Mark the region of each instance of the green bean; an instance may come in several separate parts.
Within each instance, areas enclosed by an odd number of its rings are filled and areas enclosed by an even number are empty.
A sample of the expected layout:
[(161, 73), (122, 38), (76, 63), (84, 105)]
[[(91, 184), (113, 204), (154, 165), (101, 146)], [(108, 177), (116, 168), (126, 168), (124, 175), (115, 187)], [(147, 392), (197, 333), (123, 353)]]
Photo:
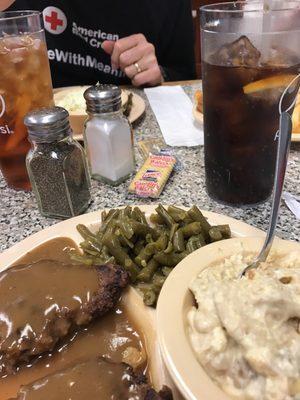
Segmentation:
[(222, 240), (222, 235), (220, 231), (217, 227), (212, 227), (209, 231), (209, 235), (212, 242), (216, 242), (217, 241)]
[(189, 253), (190, 253), (202, 247), (202, 242), (198, 235), (196, 235), (191, 237), (190, 237), (187, 243), (186, 248)]
[(155, 244), (156, 250), (159, 252), (161, 252), (165, 250), (168, 244), (168, 236), (165, 232), (163, 233), (162, 233), (156, 241)]
[(132, 209), (132, 207), (128, 206), (127, 205), (124, 209), (124, 212), (125, 216), (131, 217)]
[(201, 233), (197, 235), (195, 235), (198, 239), (201, 245), (200, 247), (202, 247), (206, 245), (206, 242), (202, 233)]
[(118, 218), (122, 219), (127, 218), (131, 218), (132, 212), (132, 208), (130, 206), (126, 206), (125, 208), (120, 209), (120, 212)]
[(138, 239), (134, 246), (133, 251), (134, 256), (137, 256), (140, 252), (144, 246), (145, 242), (145, 240), (143, 239)]
[(151, 214), (150, 217), (150, 222), (156, 225), (162, 225), (164, 224), (164, 220), (159, 216), (161, 215), (155, 214)]
[(156, 287), (161, 288), (163, 285), (167, 277), (164, 275), (157, 273), (155, 273), (153, 277), (153, 283)]
[(103, 242), (107, 247), (111, 255), (116, 259), (117, 263), (118, 263), (126, 268), (131, 275), (132, 280), (135, 281), (137, 275), (139, 271), (138, 267), (136, 265), (131, 259), (124, 249), (121, 246), (120, 242), (115, 234), (105, 234), (103, 238)]
[(166, 225), (170, 228), (171, 228), (174, 223), (175, 225), (175, 221), (174, 220), (165, 208), (160, 204), (159, 205), (156, 209), (155, 209), (157, 213), (163, 220)]
[(93, 258), (93, 265), (103, 265), (108, 263), (110, 259), (104, 259), (100, 257), (96, 257), (98, 258)]
[(177, 230), (179, 226), (177, 223), (174, 223), (171, 227), (169, 235), (169, 240), (167, 248), (164, 251), (164, 253), (168, 254), (172, 252), (173, 250), (173, 241), (174, 235)]
[(141, 211), (138, 207), (135, 207), (133, 211), (133, 212), (137, 217), (137, 221), (142, 223), (146, 225), (148, 225), (148, 223), (145, 216), (145, 213)]
[(226, 225), (218, 225), (213, 228), (216, 228), (221, 232), (223, 240), (224, 239), (232, 238), (231, 237), (231, 230), (228, 224), (224, 224)]
[(145, 304), (145, 305), (150, 306), (155, 306), (157, 301), (158, 296), (157, 295), (153, 290), (149, 290), (144, 293), (143, 300)]
[(99, 253), (98, 251), (89, 249), (90, 248), (84, 248), (84, 252), (92, 256), (96, 257)]
[(134, 236), (134, 231), (131, 224), (131, 220), (127, 217), (122, 217), (124, 218), (119, 218), (116, 222), (116, 224), (120, 229), (124, 236), (129, 240)]
[(134, 243), (129, 240), (121, 231), (119, 227), (118, 229), (115, 230), (115, 233), (118, 237), (122, 246), (125, 247), (127, 246), (128, 247), (131, 249), (135, 248), (134, 247)]
[(95, 237), (96, 236), (98, 241), (101, 243), (102, 243), (103, 233), (104, 232), (100, 232), (99, 229), (97, 233), (96, 231)]
[(184, 238), (188, 238), (194, 235), (195, 235), (199, 234), (202, 230), (201, 223), (199, 222), (193, 222), (189, 224), (188, 224), (181, 228), (182, 233), (184, 237)]
[(147, 226), (134, 220), (129, 220), (128, 223), (130, 223), (131, 227), (133, 231), (137, 236), (141, 236), (146, 237), (147, 234), (150, 233), (154, 233), (153, 229), (147, 225)]
[(71, 259), (75, 262), (87, 265), (97, 265), (105, 263), (117, 263), (124, 267), (130, 274), (132, 283), (137, 280), (136, 287), (144, 293), (146, 303), (155, 305), (158, 295), (165, 280), (172, 270), (185, 256), (208, 243), (231, 237), (230, 227), (227, 225), (211, 226), (198, 208), (194, 206), (188, 211), (176, 206), (169, 206), (168, 209), (159, 204), (155, 213), (150, 216), (150, 220), (153, 225), (149, 225), (144, 213), (137, 207), (126, 206), (122, 209), (112, 209), (108, 211), (104, 210), (101, 214), (102, 224), (95, 234), (83, 225), (78, 225), (78, 230), (84, 240), (80, 245), (83, 251), (83, 255), (75, 252), (71, 253)]
[(87, 227), (81, 224), (80, 224), (76, 227), (81, 236), (85, 239), (85, 242), (89, 244), (92, 248), (98, 251), (101, 251), (102, 245), (97, 236), (92, 233)]
[(200, 222), (205, 240), (209, 242), (210, 237), (209, 235), (209, 231), (211, 227), (207, 220), (201, 212), (198, 207), (194, 206), (188, 211), (188, 214), (194, 221), (199, 222)]
[(164, 250), (164, 253), (167, 254), (171, 253), (173, 250), (173, 245), (171, 241), (169, 241), (168, 244), (167, 248)]
[(144, 293), (149, 290), (153, 290), (154, 292), (159, 293), (160, 289), (161, 288), (156, 287), (153, 283), (140, 282), (137, 282), (136, 287), (140, 292)]
[(82, 224), (79, 224), (76, 226), (77, 230), (83, 238), (89, 241), (95, 242), (101, 245), (101, 242), (99, 242), (95, 234), (90, 231), (86, 226)]
[(115, 264), (116, 262), (115, 257), (109, 257), (105, 259), (105, 264)]
[(174, 220), (176, 222), (184, 221), (188, 216), (187, 212), (184, 210), (175, 206), (169, 206), (168, 209), (168, 211), (171, 216)]
[(86, 256), (84, 256), (74, 252), (71, 252), (70, 256), (71, 260), (76, 262), (77, 263), (85, 264), (85, 265), (89, 266), (93, 265), (93, 260), (90, 258)]
[(147, 233), (145, 239), (147, 243), (152, 243), (153, 241), (153, 239), (152, 234), (149, 233), (148, 235)]
[(170, 267), (165, 267), (167, 266), (163, 267), (162, 266), (162, 271), (163, 275), (167, 277), (172, 271), (174, 269)]
[(137, 277), (137, 279), (138, 281), (149, 282), (157, 269), (158, 269), (159, 265), (159, 263), (152, 258), (148, 263), (139, 273)]
[(153, 242), (151, 243), (149, 243), (143, 248), (135, 259), (135, 263), (140, 266), (144, 267), (146, 266), (148, 261), (153, 255), (156, 251), (155, 243)]
[(101, 213), (101, 222), (103, 223), (107, 217), (107, 214), (105, 210), (104, 209)]
[(178, 252), (181, 252), (185, 250), (185, 246), (184, 237), (183, 233), (181, 229), (178, 229), (175, 233), (173, 238), (173, 242), (174, 250)]
[(99, 231), (104, 233), (113, 219), (114, 219), (118, 216), (120, 211), (116, 209), (112, 209), (108, 214), (104, 222), (101, 226), (99, 230)]
[(186, 252), (178, 253), (177, 253), (174, 252), (169, 254), (161, 253), (156, 254), (153, 256), (155, 260), (164, 266), (173, 267), (177, 265), (187, 254)]

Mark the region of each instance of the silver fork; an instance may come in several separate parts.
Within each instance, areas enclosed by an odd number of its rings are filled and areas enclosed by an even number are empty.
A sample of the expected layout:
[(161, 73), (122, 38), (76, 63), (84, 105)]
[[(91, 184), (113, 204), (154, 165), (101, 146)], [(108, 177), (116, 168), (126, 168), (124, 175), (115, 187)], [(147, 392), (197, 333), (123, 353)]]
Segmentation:
[(242, 278), (249, 270), (257, 268), (261, 262), (264, 262), (267, 258), (271, 248), (274, 239), (276, 227), (278, 219), (280, 205), (286, 170), (291, 139), (292, 125), (292, 120), (289, 112), (293, 107), (296, 101), (296, 98), (287, 110), (282, 112), (282, 105), (284, 97), (288, 92), (291, 87), (300, 76), (300, 74), (292, 80), (292, 81), (285, 90), (281, 97), (279, 104), (280, 119), (279, 126), (279, 134), (277, 151), (276, 168), (274, 182), (274, 187), (272, 207), (269, 225), (265, 241), (259, 254), (254, 261), (250, 264), (240, 273), (239, 277)]

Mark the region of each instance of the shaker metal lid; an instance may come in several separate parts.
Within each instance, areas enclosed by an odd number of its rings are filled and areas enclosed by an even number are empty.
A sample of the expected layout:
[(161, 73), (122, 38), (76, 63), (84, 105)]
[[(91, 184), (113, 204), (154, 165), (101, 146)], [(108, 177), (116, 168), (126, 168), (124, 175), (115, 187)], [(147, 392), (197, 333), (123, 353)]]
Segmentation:
[(117, 111), (121, 108), (121, 90), (118, 86), (114, 85), (104, 84), (97, 84), (86, 89), (84, 93), (84, 97), (86, 101), (87, 107), (87, 112), (97, 112), (101, 113)]
[(28, 129), (29, 137), (35, 141), (48, 143), (62, 138), (67, 136), (70, 134), (69, 115), (68, 111), (61, 107), (55, 106), (56, 107), (43, 108), (35, 110), (26, 114), (24, 119), (24, 123)]

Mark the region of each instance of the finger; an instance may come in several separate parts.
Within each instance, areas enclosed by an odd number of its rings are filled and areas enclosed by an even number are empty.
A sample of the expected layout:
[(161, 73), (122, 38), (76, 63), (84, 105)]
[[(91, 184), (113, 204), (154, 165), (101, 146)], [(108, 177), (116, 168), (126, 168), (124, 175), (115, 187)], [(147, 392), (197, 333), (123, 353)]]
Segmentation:
[(113, 67), (113, 65), (117, 68), (119, 68), (120, 64), (119, 63), (119, 58), (121, 54), (122, 53), (136, 46), (140, 43), (146, 41), (144, 35), (140, 34), (135, 34), (137, 35), (132, 35), (121, 39), (115, 42), (115, 44), (111, 57), (111, 62)]
[[(155, 55), (154, 54), (150, 54), (145, 56), (137, 62), (137, 63), (140, 68), (142, 72), (147, 70), (148, 69), (157, 65), (157, 60)], [(125, 74), (131, 79), (133, 79), (133, 77), (139, 73), (137, 68), (134, 63), (124, 69)]]
[(158, 65), (155, 66), (149, 69), (134, 76), (132, 80), (132, 84), (135, 86), (142, 86), (146, 85), (153, 86), (158, 85), (162, 83), (162, 77), (160, 69)]
[(136, 46), (128, 50), (121, 53), (119, 59), (119, 64), (121, 69), (123, 70), (127, 67), (137, 62), (147, 55), (152, 54), (155, 58), (155, 50), (154, 46), (150, 43), (146, 42), (141, 42), (143, 43), (140, 43)]
[(107, 40), (102, 43), (101, 47), (107, 54), (111, 55), (112, 53), (116, 42), (115, 41), (111, 41)]

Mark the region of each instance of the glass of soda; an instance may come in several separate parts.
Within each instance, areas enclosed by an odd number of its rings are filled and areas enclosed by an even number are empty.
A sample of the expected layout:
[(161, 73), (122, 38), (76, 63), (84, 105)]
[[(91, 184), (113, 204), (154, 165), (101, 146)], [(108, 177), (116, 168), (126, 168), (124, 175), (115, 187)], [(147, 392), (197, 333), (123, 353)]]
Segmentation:
[[(208, 194), (215, 200), (225, 204), (238, 206), (255, 205), (268, 199), (272, 192), (276, 159), (277, 138), (279, 125), (279, 100), (285, 89), (300, 71), (300, 2), (282, 0), (278, 2), (269, 3), (260, 1), (241, 1), (209, 5), (201, 8), (201, 34), (205, 160), (206, 186)], [(298, 89), (297, 83), (291, 85), (285, 100), (292, 103)]]
[(41, 13), (33, 11), (23, 11), (21, 12), (6, 12), (0, 13), (0, 168), (8, 185), (15, 189), (30, 189), (30, 184), (26, 169), (25, 158), (30, 148), (30, 144), (27, 138), (27, 131), (23, 121), (25, 114), (31, 110), (53, 105), (53, 96), (51, 76), (45, 40)]

